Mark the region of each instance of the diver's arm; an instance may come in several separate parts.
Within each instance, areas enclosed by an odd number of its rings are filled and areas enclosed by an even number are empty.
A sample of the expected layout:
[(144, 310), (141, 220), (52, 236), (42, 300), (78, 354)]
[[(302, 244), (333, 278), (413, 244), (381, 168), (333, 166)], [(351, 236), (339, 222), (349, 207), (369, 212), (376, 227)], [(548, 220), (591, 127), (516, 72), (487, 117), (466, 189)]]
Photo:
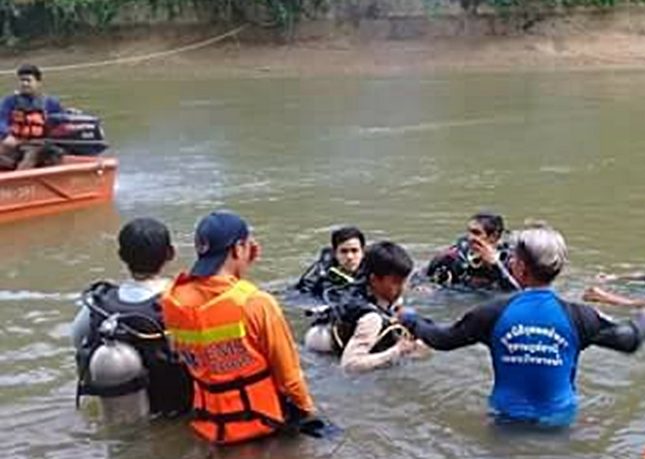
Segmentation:
[(446, 326), (438, 325), (428, 318), (421, 318), (414, 315), (403, 314), (400, 318), (401, 323), (417, 338), (421, 340), (430, 347), (439, 350), (447, 351), (481, 342), (487, 344), (489, 340), (490, 332), (497, 319), (508, 302), (503, 300), (486, 305), (477, 307), (469, 311), (459, 320), (453, 324)]
[(428, 279), (438, 284), (445, 285), (451, 285), (456, 280), (459, 275), (454, 268), (455, 261), (459, 255), (456, 246), (452, 246), (435, 255), (428, 264), (425, 273)]
[(591, 287), (586, 289), (582, 296), (583, 300), (588, 301), (598, 302), (610, 305), (633, 307), (645, 307), (645, 300), (634, 299), (608, 291), (599, 287)]
[(385, 366), (399, 359), (402, 353), (398, 344), (391, 347), (384, 351), (376, 353), (369, 353), (377, 343), (380, 334), (382, 329), (383, 320), (378, 313), (372, 312), (364, 315), (358, 320), (356, 328), (352, 336), (345, 347), (342, 354), (341, 361), (341, 367), (346, 370), (356, 372), (366, 371)]
[(596, 276), (597, 280), (602, 282), (625, 281), (645, 281), (645, 272), (639, 271), (636, 272), (620, 274), (612, 274), (600, 273)]
[(296, 284), (295, 288), (302, 293), (313, 293), (318, 285), (321, 281), (321, 266), (318, 260), (311, 265), (307, 269)]
[(592, 307), (587, 305), (571, 303), (565, 303), (565, 307), (577, 329), (580, 342), (580, 348), (583, 349), (591, 345), (595, 345), (627, 353), (635, 352), (639, 348), (645, 333), (645, 315), (640, 311), (632, 320), (616, 321)]

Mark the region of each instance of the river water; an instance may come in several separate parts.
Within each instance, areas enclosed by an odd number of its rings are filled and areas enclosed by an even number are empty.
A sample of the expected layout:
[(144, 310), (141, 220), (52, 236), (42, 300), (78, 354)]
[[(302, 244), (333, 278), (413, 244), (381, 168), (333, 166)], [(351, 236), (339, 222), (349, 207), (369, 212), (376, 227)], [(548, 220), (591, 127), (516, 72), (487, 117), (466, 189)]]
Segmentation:
[[(571, 265), (557, 285), (566, 297), (575, 299), (597, 271), (634, 269), (643, 264), (640, 227), (645, 225), (643, 152), (645, 148), (645, 74), (633, 72), (458, 74), (408, 78), (323, 78), (167, 79), (152, 81), (132, 70), (96, 75), (52, 76), (47, 83), (66, 102), (101, 114), (121, 164), (115, 203), (102, 207), (0, 226), (0, 456), (10, 458), (203, 458), (209, 451), (182, 422), (156, 421), (150, 424), (109, 429), (99, 424), (94, 406), (74, 410), (75, 368), (68, 332), (76, 310), (74, 296), (93, 279), (125, 277), (115, 253), (115, 235), (123, 221), (136, 216), (161, 217), (171, 228), (180, 257), (168, 268), (169, 276), (191, 262), (193, 228), (199, 217), (221, 207), (237, 210), (251, 222), (264, 248), (263, 259), (254, 269), (252, 278), (275, 291), (291, 282), (312, 259), (334, 225), (351, 222), (363, 228), (371, 240), (390, 238), (407, 245), (420, 266), (436, 249), (451, 242), (461, 232), (469, 215), (484, 208), (503, 212), (510, 226), (520, 226), (526, 217), (545, 219), (564, 232), (569, 244)], [(301, 358), (320, 410), (345, 430), (333, 439), (276, 439), (216, 453), (214, 457), (349, 458), (495, 458), (506, 457), (595, 458), (638, 457), (645, 446), (645, 404), (639, 394), (645, 375), (642, 353), (626, 356), (599, 349), (587, 350), (581, 360), (578, 383), (581, 398), (580, 416), (573, 428), (557, 433), (501, 431), (491, 426), (485, 414), (491, 374), (487, 351), (481, 347), (472, 347), (366, 375), (346, 376), (331, 359), (303, 352)], [(439, 320), (451, 321), (480, 299), (471, 295), (442, 293), (433, 297), (417, 298), (424, 312)], [(298, 306), (284, 305), (298, 339), (307, 325)], [(626, 286), (621, 291), (638, 295), (638, 287)], [(12, 81), (3, 79), (1, 88), (9, 91)]]

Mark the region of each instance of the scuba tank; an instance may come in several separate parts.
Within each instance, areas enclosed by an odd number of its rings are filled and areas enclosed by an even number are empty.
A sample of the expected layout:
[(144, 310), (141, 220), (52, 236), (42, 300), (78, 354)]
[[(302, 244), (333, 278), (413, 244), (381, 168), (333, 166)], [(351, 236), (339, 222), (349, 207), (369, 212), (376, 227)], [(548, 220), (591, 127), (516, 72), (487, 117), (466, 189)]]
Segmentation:
[(308, 350), (320, 353), (333, 353), (334, 349), (332, 339), (332, 332), (330, 324), (317, 324), (319, 325), (314, 325), (309, 328), (306, 333), (304, 339), (305, 346)]
[(305, 310), (305, 316), (313, 316), (314, 320), (312, 324), (305, 334), (304, 340), (305, 348), (311, 351), (322, 353), (332, 353), (334, 350), (332, 339), (332, 313), (331, 306), (324, 305)]
[(150, 412), (150, 405), (146, 389), (148, 384), (147, 370), (145, 369), (141, 355), (132, 345), (122, 341), (118, 341), (115, 337), (118, 326), (119, 315), (115, 314), (104, 321), (99, 330), (103, 343), (94, 350), (90, 359), (88, 371), (90, 389), (89, 394), (99, 396), (103, 420), (108, 423), (115, 423), (130, 422), (147, 418)]

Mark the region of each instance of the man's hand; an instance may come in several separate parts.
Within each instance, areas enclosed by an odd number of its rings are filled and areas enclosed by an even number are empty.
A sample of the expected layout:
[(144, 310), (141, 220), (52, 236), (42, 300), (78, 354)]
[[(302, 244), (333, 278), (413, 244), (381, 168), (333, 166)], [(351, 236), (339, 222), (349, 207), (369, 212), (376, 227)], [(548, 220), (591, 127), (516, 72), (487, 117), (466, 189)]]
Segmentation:
[(583, 301), (598, 302), (604, 302), (608, 295), (608, 292), (599, 287), (593, 286), (595, 287), (590, 287), (585, 290), (582, 296)]
[(499, 258), (499, 255), (496, 247), (488, 242), (481, 238), (472, 238), (470, 241), (470, 246), (472, 251), (479, 255), (484, 263), (491, 266), (497, 263)]
[(404, 356), (413, 353), (417, 348), (415, 340), (405, 336), (400, 338), (396, 344), (397, 350), (398, 348), (399, 355)]

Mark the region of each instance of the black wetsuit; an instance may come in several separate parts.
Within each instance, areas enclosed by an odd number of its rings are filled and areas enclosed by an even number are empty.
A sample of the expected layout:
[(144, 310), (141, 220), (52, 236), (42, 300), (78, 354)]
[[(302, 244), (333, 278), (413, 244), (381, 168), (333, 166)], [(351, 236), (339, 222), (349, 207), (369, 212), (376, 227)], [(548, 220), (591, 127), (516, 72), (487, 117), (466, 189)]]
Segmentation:
[(345, 288), (351, 284), (359, 284), (364, 281), (365, 277), (362, 264), (354, 275), (338, 275), (334, 269), (340, 270), (338, 263), (333, 254), (333, 250), (329, 247), (322, 250), (317, 261), (310, 266), (301, 277), (295, 287), (301, 293), (308, 294), (320, 300), (327, 301), (327, 293)]
[[(467, 238), (463, 237), (447, 249), (436, 255), (430, 262), (426, 270), (426, 275), (429, 280), (438, 284), (449, 287), (464, 287), (474, 289), (480, 289), (510, 291), (516, 289), (513, 285), (497, 266), (484, 264), (474, 265), (469, 259), (469, 244)], [(504, 243), (499, 245), (498, 250), (502, 264), (506, 265), (510, 249), (508, 245)]]
[(595, 345), (628, 353), (635, 352), (641, 344), (645, 327), (645, 317), (642, 313), (632, 320), (618, 323), (589, 306), (563, 301), (551, 289), (529, 289), (515, 295), (472, 309), (453, 325), (441, 326), (429, 320), (406, 314), (400, 320), (418, 338), (436, 350), (450, 350), (482, 342), (489, 348), (493, 365), (495, 382), (489, 401), (493, 412), (503, 419), (519, 420), (557, 426), (570, 424), (575, 417), (577, 405), (575, 378), (579, 353), (589, 346)]

